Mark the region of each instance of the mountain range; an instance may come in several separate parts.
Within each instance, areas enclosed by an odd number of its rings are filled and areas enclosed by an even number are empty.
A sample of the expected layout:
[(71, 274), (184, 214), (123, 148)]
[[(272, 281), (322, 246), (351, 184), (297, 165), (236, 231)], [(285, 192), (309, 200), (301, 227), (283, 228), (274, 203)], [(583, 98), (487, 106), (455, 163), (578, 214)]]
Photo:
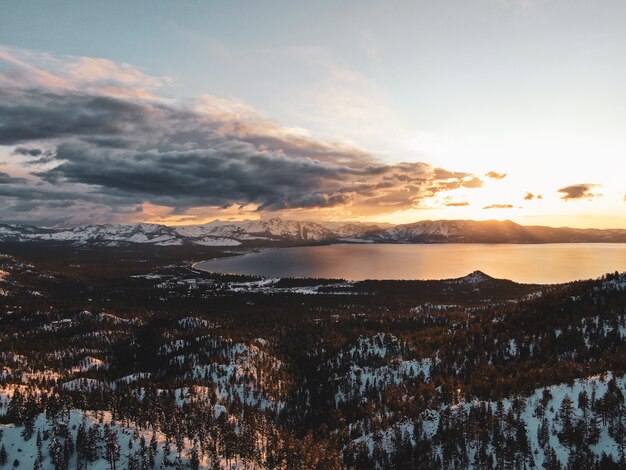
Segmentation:
[(190, 245), (219, 246), (234, 246), (247, 243), (274, 244), (278, 242), (307, 243), (339, 242), (350, 243), (559, 243), (626, 242), (626, 229), (582, 229), (562, 227), (526, 226), (509, 221), (437, 220), (428, 220), (402, 225), (377, 224), (350, 222), (309, 222), (289, 220), (280, 218), (270, 218), (258, 220), (232, 221), (213, 221), (207, 224), (176, 227), (156, 224), (109, 224), (80, 226), (72, 228), (43, 228), (30, 225), (0, 224), (0, 242), (46, 242), (78, 245), (113, 246), (140, 244), (163, 246)]

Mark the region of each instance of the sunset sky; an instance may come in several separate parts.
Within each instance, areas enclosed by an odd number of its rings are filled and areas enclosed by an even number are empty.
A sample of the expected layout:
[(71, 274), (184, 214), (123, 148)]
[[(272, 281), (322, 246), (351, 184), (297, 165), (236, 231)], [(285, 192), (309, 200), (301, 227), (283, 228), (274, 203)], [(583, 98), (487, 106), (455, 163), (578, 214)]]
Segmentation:
[(10, 0), (0, 3), (0, 222), (59, 226), (111, 222), (200, 223), (215, 219), (245, 219), (274, 216), (313, 220), (353, 220), (404, 223), (425, 219), (510, 219), (523, 224), (626, 229), (626, 2), (620, 0), (313, 1), (176, 1), (90, 2)]

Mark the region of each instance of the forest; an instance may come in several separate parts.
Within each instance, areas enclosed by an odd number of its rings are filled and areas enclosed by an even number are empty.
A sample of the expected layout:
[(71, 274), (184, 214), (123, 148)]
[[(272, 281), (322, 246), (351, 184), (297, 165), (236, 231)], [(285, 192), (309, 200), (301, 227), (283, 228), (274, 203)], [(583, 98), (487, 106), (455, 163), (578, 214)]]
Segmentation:
[(608, 273), (600, 278), (557, 285), (519, 284), (477, 272), (459, 279), (435, 281), (347, 281), (339, 279), (266, 279), (205, 273), (191, 268), (192, 261), (218, 255), (213, 247), (146, 248), (135, 250), (61, 248), (41, 250), (6, 245), (0, 260), (0, 465), (32, 469), (106, 468), (119, 469), (205, 468), (332, 469), (532, 469), (606, 469), (626, 467), (626, 273)]

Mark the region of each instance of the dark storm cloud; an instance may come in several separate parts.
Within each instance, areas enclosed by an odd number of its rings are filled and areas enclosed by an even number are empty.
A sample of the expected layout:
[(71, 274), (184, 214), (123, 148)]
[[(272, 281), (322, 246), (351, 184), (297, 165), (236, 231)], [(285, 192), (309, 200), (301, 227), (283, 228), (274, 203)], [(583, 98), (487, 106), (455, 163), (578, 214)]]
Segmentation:
[(0, 185), (16, 184), (20, 184), (24, 182), (25, 180), (21, 178), (19, 178), (13, 177), (8, 174), (4, 172), (0, 172)]
[(52, 162), (55, 158), (55, 155), (53, 151), (36, 148), (16, 147), (13, 152), (13, 155), (21, 156), (26, 158), (22, 163), (26, 166), (33, 166), (40, 165)]
[[(480, 188), (484, 182), (475, 175), (438, 168), (422, 163), (383, 164), (371, 155), (344, 144), (321, 142), (283, 128), (246, 108), (240, 113), (242, 105), (204, 96), (197, 105), (180, 106), (164, 99), (138, 99), (130, 90), (124, 95), (111, 96), (87, 86), (72, 87), (65, 79), (54, 86), (45, 86), (36, 81), (26, 87), (11, 81), (13, 76), (0, 72), (0, 82), (7, 86), (0, 87), (0, 145), (17, 146), (11, 152), (24, 168), (38, 166), (23, 180), (0, 173), (0, 219), (24, 218), (29, 211), (37, 217), (52, 221), (56, 212), (61, 223), (78, 219), (106, 218), (113, 219), (136, 211), (138, 206), (145, 203), (167, 206), (177, 214), (195, 207), (211, 206), (220, 207), (253, 205), (262, 211), (334, 207), (348, 205), (370, 214), (415, 207), (440, 192), (463, 188)], [(57, 83), (54, 77), (43, 75), (44, 83)]]
[(37, 89), (21, 91), (0, 91), (0, 145), (12, 145), (37, 140), (82, 136), (94, 136), (125, 135), (148, 130), (147, 123), (149, 109), (138, 104), (104, 96), (93, 96), (71, 93), (49, 92)]
[(100, 193), (132, 196), (164, 205), (186, 208), (203, 205), (258, 204), (261, 211), (291, 208), (329, 207), (346, 203), (356, 197), (380, 197), (387, 189), (430, 178), (429, 167), (423, 164), (377, 165), (358, 167), (331, 164), (308, 158), (290, 158), (281, 153), (259, 150), (249, 143), (221, 138), (213, 140), (213, 147), (209, 149), (161, 152), (139, 152), (127, 150), (93, 148), (83, 143), (63, 144), (58, 147), (56, 157), (60, 164), (52, 169), (36, 173), (39, 177), (51, 183), (79, 183), (96, 187)]
[(564, 195), (560, 199), (567, 200), (571, 200), (589, 198), (598, 197), (602, 196), (599, 194), (595, 194), (591, 193), (591, 189), (600, 185), (587, 183), (585, 184), (579, 184), (571, 185), (560, 189), (556, 192), (562, 193)]
[(18, 147), (12, 152), (16, 155), (20, 155), (34, 157), (41, 155), (43, 152), (41, 149), (35, 148)]

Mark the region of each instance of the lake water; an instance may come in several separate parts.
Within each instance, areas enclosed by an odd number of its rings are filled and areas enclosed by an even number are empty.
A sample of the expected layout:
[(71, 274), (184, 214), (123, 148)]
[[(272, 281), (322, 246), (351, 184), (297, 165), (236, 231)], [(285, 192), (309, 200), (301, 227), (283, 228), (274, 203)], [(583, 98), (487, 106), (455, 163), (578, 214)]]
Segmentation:
[(376, 279), (440, 279), (460, 277), (478, 269), (491, 276), (527, 283), (556, 283), (597, 277), (608, 272), (626, 271), (626, 244), (603, 243), (599, 244), (370, 244), (343, 244), (323, 246), (267, 249), (261, 252), (197, 263), (196, 268), (212, 272), (244, 274), (271, 277), (296, 277), (341, 278), (351, 280)]

